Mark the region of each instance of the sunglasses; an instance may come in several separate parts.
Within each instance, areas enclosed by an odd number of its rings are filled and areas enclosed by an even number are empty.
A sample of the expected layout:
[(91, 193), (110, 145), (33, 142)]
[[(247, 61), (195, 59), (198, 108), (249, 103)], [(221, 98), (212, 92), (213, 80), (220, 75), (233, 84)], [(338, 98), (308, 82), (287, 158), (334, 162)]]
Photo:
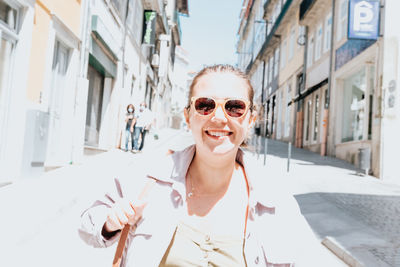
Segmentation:
[(247, 112), (250, 106), (250, 101), (240, 99), (236, 99), (230, 98), (226, 99), (222, 102), (218, 102), (214, 98), (208, 97), (191, 97), (191, 105), (193, 105), (196, 112), (201, 115), (206, 116), (212, 114), (216, 111), (218, 105), (221, 105), (224, 113), (228, 116), (234, 118), (240, 118), (244, 116)]

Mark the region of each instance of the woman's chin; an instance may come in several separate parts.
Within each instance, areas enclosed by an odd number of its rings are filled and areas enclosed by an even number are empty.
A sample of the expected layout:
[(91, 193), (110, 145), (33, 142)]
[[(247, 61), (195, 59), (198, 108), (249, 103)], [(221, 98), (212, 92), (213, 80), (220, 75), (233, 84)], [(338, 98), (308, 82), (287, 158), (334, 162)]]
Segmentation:
[(228, 153), (235, 149), (235, 145), (233, 143), (229, 142), (222, 142), (224, 143), (211, 147), (210, 146), (210, 150), (215, 154), (219, 154), (219, 155)]

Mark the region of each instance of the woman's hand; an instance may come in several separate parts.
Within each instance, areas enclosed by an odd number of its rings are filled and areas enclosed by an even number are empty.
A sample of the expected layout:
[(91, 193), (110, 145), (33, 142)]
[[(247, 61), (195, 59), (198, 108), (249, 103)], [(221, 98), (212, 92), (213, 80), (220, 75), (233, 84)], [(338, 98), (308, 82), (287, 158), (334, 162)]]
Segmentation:
[(132, 225), (136, 223), (141, 217), (143, 212), (143, 208), (145, 207), (146, 203), (141, 203), (138, 205), (134, 205), (130, 202), (125, 199), (121, 198), (118, 202), (116, 202), (110, 210), (108, 214), (107, 219), (103, 227), (103, 235), (111, 233), (122, 229), (127, 223)]

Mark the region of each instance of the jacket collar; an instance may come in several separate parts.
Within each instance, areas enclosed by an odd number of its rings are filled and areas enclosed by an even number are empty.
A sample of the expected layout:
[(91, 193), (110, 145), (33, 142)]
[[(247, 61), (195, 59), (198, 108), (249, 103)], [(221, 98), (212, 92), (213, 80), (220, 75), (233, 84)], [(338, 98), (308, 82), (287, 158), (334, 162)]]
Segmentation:
[[(271, 210), (275, 209), (276, 202), (274, 197), (277, 193), (275, 191), (265, 170), (258, 162), (247, 153), (240, 148), (239, 147), (236, 157), (236, 161), (243, 166), (248, 182), (250, 194), (250, 208), (255, 209), (258, 203), (265, 208)], [(163, 183), (171, 184), (172, 188), (178, 192), (181, 198), (186, 195), (185, 182), (186, 174), (195, 154), (195, 145), (191, 145), (183, 150), (175, 152), (171, 155), (158, 160), (157, 168), (151, 168), (147, 175)]]

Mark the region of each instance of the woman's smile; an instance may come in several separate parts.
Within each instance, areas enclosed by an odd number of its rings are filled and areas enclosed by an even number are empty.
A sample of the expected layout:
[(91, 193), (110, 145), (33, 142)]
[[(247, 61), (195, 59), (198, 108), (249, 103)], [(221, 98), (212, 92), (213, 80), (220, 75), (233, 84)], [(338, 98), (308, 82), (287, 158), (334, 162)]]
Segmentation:
[(205, 130), (206, 135), (212, 138), (213, 139), (218, 140), (222, 140), (227, 138), (233, 134), (233, 132), (232, 131), (224, 130), (206, 129), (208, 130)]

